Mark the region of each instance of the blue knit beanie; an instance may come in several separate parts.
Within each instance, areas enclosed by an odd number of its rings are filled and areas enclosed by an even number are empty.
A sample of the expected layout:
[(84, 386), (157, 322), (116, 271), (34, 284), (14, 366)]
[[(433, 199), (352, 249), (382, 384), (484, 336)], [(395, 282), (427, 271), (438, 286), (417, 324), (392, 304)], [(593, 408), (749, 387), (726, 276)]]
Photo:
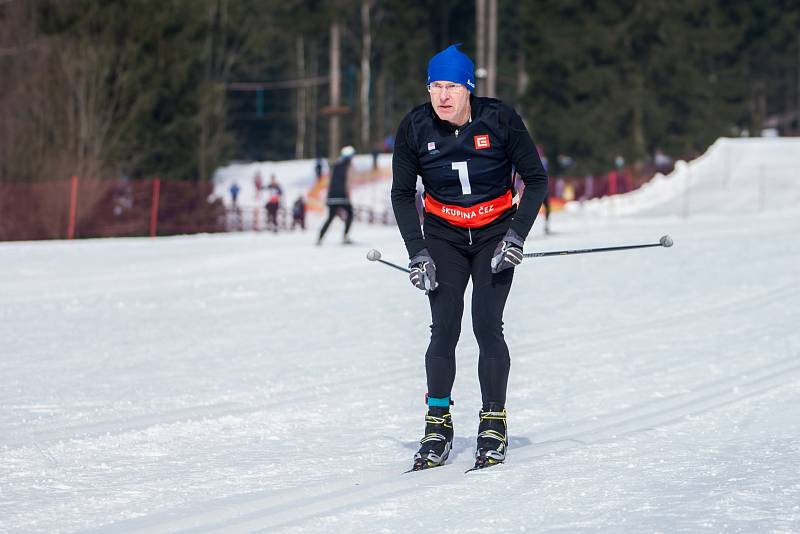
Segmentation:
[(437, 81), (448, 81), (465, 85), (472, 93), (475, 87), (474, 78), (474, 65), (468, 56), (456, 49), (461, 43), (449, 46), (449, 47), (433, 56), (429, 62), (428, 67), (427, 84)]

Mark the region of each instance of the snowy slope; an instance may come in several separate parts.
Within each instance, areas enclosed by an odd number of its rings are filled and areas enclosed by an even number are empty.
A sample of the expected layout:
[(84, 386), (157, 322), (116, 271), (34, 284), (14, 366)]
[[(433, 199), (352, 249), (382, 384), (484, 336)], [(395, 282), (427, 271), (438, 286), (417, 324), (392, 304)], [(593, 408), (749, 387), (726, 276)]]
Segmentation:
[(593, 214), (612, 215), (688, 215), (714, 213), (744, 214), (800, 206), (800, 138), (721, 138), (714, 143), (704, 155), (688, 163), (679, 160), (670, 176), (659, 175), (639, 189), (627, 194), (591, 200), (582, 204), (575, 202), (569, 204), (568, 209), (572, 211), (584, 210)]
[(430, 315), (425, 297), (410, 286), (403, 274), (363, 259), (367, 249), (379, 248), (387, 260), (406, 261), (397, 229), (355, 226), (356, 246), (313, 246), (314, 233), (268, 235), (251, 233), (147, 239), (120, 239), (0, 244), (0, 526), (0, 532), (211, 532), (474, 532), (491, 531), (578, 532), (800, 532), (800, 304), (800, 239), (800, 209), (788, 208), (741, 216), (720, 212), (689, 217), (601, 217), (587, 213), (554, 215), (552, 238), (533, 233), (525, 247), (529, 251), (649, 242), (668, 232), (676, 241), (673, 248), (527, 260), (518, 270), (504, 319), (513, 362), (508, 404), (511, 445), (507, 465), (469, 475), (480, 399), (475, 369), (477, 353), (469, 316), (465, 316), (454, 397), (455, 448), (447, 467), (404, 476), (423, 430), (424, 356)]

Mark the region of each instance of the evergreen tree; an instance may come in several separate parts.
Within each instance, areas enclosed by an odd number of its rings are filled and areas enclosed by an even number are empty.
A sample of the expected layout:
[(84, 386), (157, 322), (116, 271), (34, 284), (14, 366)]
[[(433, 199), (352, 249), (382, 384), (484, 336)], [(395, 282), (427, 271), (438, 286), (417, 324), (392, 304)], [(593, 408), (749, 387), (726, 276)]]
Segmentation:
[[(328, 120), (319, 112), (328, 102), (330, 23), (337, 19), (342, 29), (342, 101), (351, 111), (340, 118), (342, 140), (353, 143), (363, 138), (359, 103), (362, 43), (361, 2), (328, 0), (31, 0), (0, 3), (0, 46), (9, 51), (0, 57), (0, 110), (4, 117), (0, 142), (0, 180), (35, 180), (70, 175), (154, 177), (207, 181), (218, 166), (232, 159), (285, 159), (300, 153), (313, 157), (327, 151)], [(785, 134), (798, 131), (800, 100), (800, 4), (794, 0), (745, 1), (685, 0), (638, 2), (631, 0), (533, 0), (521, 3), (499, 2), (497, 95), (518, 108), (553, 163), (559, 153), (570, 155), (578, 162), (569, 172), (604, 172), (619, 153), (629, 161), (646, 160), (657, 147), (678, 156), (702, 150), (719, 135), (759, 132), (766, 125), (776, 125)], [(451, 43), (462, 42), (464, 51), (475, 58), (475, 3), (452, 0), (382, 1), (372, 3), (368, 139), (375, 141), (393, 133), (405, 112), (428, 99), (424, 86), (427, 59)], [(270, 82), (261, 92), (233, 83)], [(288, 83), (311, 78), (316, 84)]]

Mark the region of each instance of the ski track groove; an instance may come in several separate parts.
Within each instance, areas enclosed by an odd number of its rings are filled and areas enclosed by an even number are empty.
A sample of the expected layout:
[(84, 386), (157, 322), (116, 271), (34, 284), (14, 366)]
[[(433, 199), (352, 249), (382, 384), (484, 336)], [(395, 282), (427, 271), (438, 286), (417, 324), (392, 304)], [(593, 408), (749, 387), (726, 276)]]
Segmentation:
[[(305, 486), (282, 490), (273, 490), (241, 495), (194, 505), (202, 511), (173, 510), (101, 527), (100, 530), (121, 529), (130, 532), (175, 532), (188, 533), (240, 531), (266, 531), (300, 525), (310, 520), (334, 513), (376, 504), (418, 488), (463, 482), (465, 476), (495, 476), (510, 466), (499, 466), (485, 473), (466, 475), (461, 472), (470, 465), (451, 463), (439, 468), (403, 476), (401, 465), (384, 467), (382, 471), (353, 476), (321, 491)], [(785, 359), (753, 368), (730, 377), (708, 382), (688, 392), (667, 398), (648, 401), (631, 408), (541, 430), (538, 441), (517, 451), (512, 450), (509, 459), (515, 465), (528, 465), (545, 456), (564, 452), (577, 447), (584, 447), (616, 440), (629, 435), (680, 422), (686, 418), (749, 399), (796, 380), (800, 372), (797, 354)]]
[[(183, 408), (157, 414), (135, 416), (121, 420), (107, 421), (28, 432), (16, 433), (17, 437), (0, 442), (0, 447), (13, 448), (42, 445), (75, 439), (84, 439), (144, 430), (153, 426), (177, 423), (194, 420), (217, 419), (223, 417), (258, 413), (289, 402), (296, 403), (318, 400), (322, 389), (327, 395), (339, 389), (350, 389), (353, 385), (368, 386), (384, 383), (388, 378), (404, 376), (411, 370), (418, 367), (418, 363), (409, 363), (401, 366), (351, 378), (333, 379), (315, 387), (318, 392), (290, 396), (293, 392), (286, 392), (281, 395), (281, 400), (257, 405), (237, 405), (233, 403), (220, 403), (207, 406)], [(576, 344), (593, 343), (617, 337), (623, 333), (683, 323), (713, 313), (735, 312), (742, 308), (746, 309), (758, 304), (775, 302), (777, 297), (789, 298), (800, 291), (800, 286), (790, 283), (761, 293), (699, 310), (658, 319), (650, 319), (633, 324), (582, 333), (580, 338), (566, 341), (561, 337), (555, 337), (537, 342), (522, 342), (511, 346), (511, 352), (522, 352), (523, 359), (526, 351), (535, 348), (538, 352), (556, 349), (568, 343), (572, 346)], [(655, 368), (656, 372), (675, 364), (670, 362)], [(462, 350), (469, 352), (477, 351), (477, 346), (471, 345)]]
[[(757, 295), (739, 299), (697, 310), (664, 318), (651, 319), (614, 327), (610, 327), (592, 332), (582, 333), (579, 339), (571, 341), (580, 343), (600, 341), (641, 329), (668, 326), (682, 323), (705, 317), (711, 314), (728, 313), (750, 308), (758, 304), (774, 302), (778, 298), (782, 299), (792, 297), (800, 291), (800, 287), (793, 283), (785, 285), (762, 292)], [(554, 340), (539, 342), (532, 341), (519, 343), (514, 345), (514, 350), (523, 350), (531, 348), (544, 349), (556, 348), (564, 343)]]
[[(158, 282), (153, 282), (153, 275), (148, 272), (140, 275), (129, 273), (122, 278), (118, 275), (94, 275), (72, 280), (76, 283), (80, 283), (82, 287), (88, 287), (99, 282), (112, 281), (117, 286), (112, 294), (100, 289), (81, 289), (77, 291), (44, 293), (39, 295), (24, 295), (7, 297), (4, 302), (15, 304), (34, 304), (97, 298), (112, 300), (125, 295), (139, 295), (153, 293), (181, 292), (186, 289), (194, 289), (198, 287), (219, 288), (226, 288), (272, 280), (276, 276), (290, 275), (294, 272), (288, 267), (279, 273), (239, 275), (234, 280), (210, 281), (203, 279), (205, 273), (200, 266), (182, 271), (177, 275), (172, 275), (169, 279), (160, 277)], [(357, 265), (353, 262), (327, 267), (324, 273), (312, 271), (312, 275), (326, 276), (330, 271), (346, 271)], [(32, 286), (39, 289), (41, 281)], [(18, 289), (13, 284), (11, 289)], [(188, 280), (187, 277), (197, 277)]]

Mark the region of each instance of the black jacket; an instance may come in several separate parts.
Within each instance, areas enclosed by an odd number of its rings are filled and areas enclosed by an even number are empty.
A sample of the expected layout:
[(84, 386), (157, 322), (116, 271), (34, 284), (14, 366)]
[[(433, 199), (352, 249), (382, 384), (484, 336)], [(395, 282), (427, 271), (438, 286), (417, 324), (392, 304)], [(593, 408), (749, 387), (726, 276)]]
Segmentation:
[(327, 199), (327, 205), (344, 205), (349, 204), (347, 181), (350, 162), (350, 158), (345, 158), (337, 161), (333, 166), (331, 170)]
[(524, 239), (530, 230), (547, 191), (547, 177), (534, 144), (519, 115), (510, 107), (495, 99), (471, 96), (471, 121), (458, 128), (438, 119), (430, 102), (416, 107), (401, 121), (395, 140), (391, 197), (395, 216), (410, 257), (426, 246), (415, 205), (417, 175), (421, 176), (426, 195), (442, 203), (454, 206), (469, 207), (501, 196), (513, 188), (513, 169), (520, 174), (526, 187), (519, 207), (510, 209), (484, 226), (470, 229), (455, 225), (431, 213), (425, 212), (424, 222), (425, 236), (446, 239), (455, 242), (479, 242), (505, 233), (510, 226)]

